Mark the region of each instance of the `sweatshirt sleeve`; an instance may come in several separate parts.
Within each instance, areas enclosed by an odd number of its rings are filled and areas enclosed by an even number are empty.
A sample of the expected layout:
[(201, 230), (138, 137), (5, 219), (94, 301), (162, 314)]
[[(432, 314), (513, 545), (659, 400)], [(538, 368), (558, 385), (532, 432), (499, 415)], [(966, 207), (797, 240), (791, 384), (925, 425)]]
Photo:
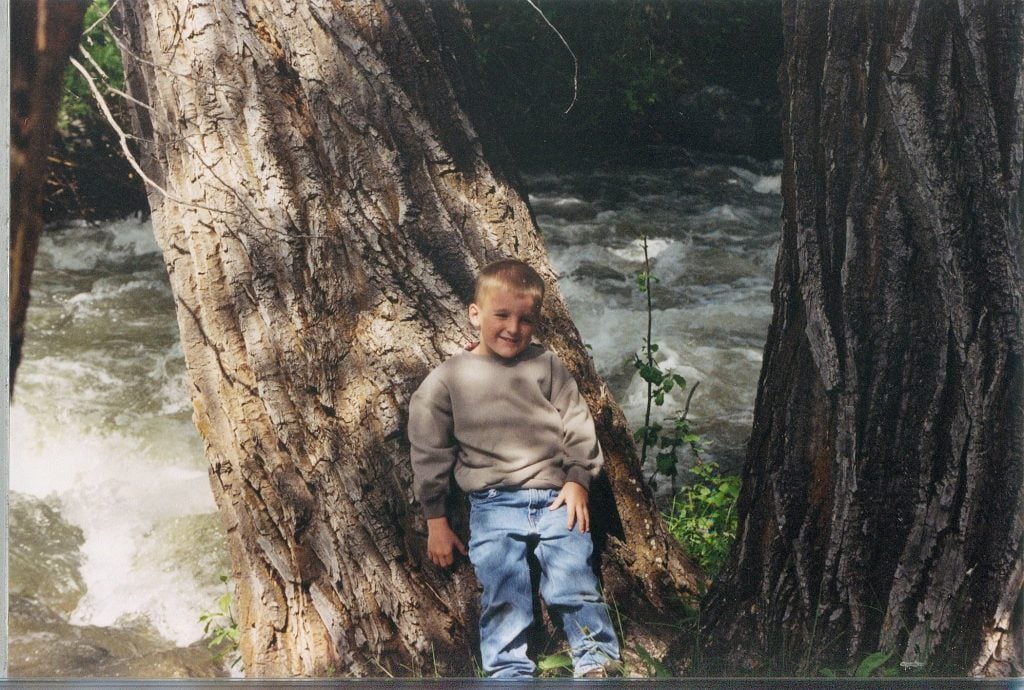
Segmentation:
[(449, 492), (452, 468), (457, 458), (458, 446), (453, 434), (453, 422), (451, 401), (449, 391), (438, 376), (432, 373), (419, 387), (410, 400), (408, 434), (411, 446), (411, 456), (414, 479), (414, 495), (420, 503), (426, 518), (442, 517), (446, 512), (446, 499)]
[(597, 438), (594, 421), (573, 377), (557, 357), (552, 356), (552, 403), (560, 413), (563, 425), (563, 448), (565, 456), (566, 481), (572, 481), (580, 484), (589, 490), (590, 480), (598, 474), (603, 464), (603, 456)]

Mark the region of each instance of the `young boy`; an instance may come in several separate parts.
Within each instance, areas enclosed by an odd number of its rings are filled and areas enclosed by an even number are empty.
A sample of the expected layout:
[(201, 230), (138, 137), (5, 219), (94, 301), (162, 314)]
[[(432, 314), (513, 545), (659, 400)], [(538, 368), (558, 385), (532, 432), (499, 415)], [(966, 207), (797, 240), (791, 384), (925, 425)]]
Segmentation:
[(526, 655), (526, 632), (533, 620), (533, 601), (527, 553), (532, 546), (541, 568), (540, 592), (550, 611), (559, 619), (571, 646), (575, 676), (602, 677), (619, 659), (619, 646), (591, 566), (592, 542), (589, 532), (588, 491), (591, 478), (599, 472), (603, 461), (591, 416), (571, 375), (557, 357), (531, 341), (545, 290), (541, 277), (519, 260), (501, 260), (485, 267), (478, 278), (468, 317), (479, 333), (479, 345), (445, 361), (424, 380), (411, 399), (409, 427), (416, 494), (428, 523), (428, 557), (439, 566), (452, 565), (456, 550), (466, 556), (466, 547), (449, 526), (445, 508), (451, 473), (471, 501), (469, 557), (483, 588), (480, 623), (481, 653), (485, 671), (494, 678), (531, 677), (536, 666)]

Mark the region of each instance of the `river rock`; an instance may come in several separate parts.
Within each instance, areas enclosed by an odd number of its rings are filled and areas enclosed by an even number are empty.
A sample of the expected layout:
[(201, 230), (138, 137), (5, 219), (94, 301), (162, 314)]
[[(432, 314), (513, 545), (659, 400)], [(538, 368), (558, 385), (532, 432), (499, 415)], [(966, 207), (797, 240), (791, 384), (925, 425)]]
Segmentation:
[(78, 678), (89, 677), (178, 678), (224, 677), (228, 675), (221, 661), (214, 658), (214, 654), (202, 640), (187, 647), (178, 647), (163, 638), (148, 624), (140, 621), (131, 622), (122, 627), (80, 626), (69, 623), (53, 610), (27, 597), (13, 595), (10, 599), (9, 615), (10, 635), (8, 646), (9, 677), (36, 677)]
[(86, 591), (80, 573), (81, 558), (79, 550), (84, 541), (82, 530), (64, 520), (59, 511), (44, 501), (27, 495), (11, 492), (9, 498), (9, 592), (12, 598), (19, 596), (33, 599), (42, 605), (64, 614), (71, 614)]

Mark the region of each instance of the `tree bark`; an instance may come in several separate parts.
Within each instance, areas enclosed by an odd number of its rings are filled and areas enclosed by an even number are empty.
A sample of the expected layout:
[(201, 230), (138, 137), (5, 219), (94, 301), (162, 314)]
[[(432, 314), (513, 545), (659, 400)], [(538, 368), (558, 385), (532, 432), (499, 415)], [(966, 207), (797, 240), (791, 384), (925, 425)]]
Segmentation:
[(13, 395), (14, 380), (21, 356), (32, 271), (43, 226), (43, 192), (49, 167), (48, 155), (51, 149), (63, 86), (63, 76), (70, 54), (78, 45), (89, 0), (60, 1), (44, 0), (23, 0), (10, 5), (11, 81), (10, 209), (10, 385), (9, 394)]
[(765, 353), (741, 494), (739, 535), (729, 561), (707, 597), (703, 618), (710, 656), (751, 670), (812, 673), (823, 666), (851, 667), (874, 651), (892, 652), (891, 664), (921, 673), (1002, 676), (1022, 673), (1021, 618), (1024, 452), (1024, 311), (1022, 307), (1022, 159), (1024, 155), (1024, 4), (1017, 2), (784, 2), (786, 58), (781, 79), (786, 102), (783, 233), (773, 292), (774, 314)]
[[(413, 499), (405, 426), (409, 396), (430, 369), (459, 350), (470, 336), (465, 307), (477, 267), (500, 256), (518, 256), (535, 265), (549, 285), (542, 339), (566, 361), (594, 413), (607, 457), (607, 482), (595, 488), (591, 507), (601, 520), (606, 593), (633, 612), (639, 627), (674, 615), (680, 599), (695, 592), (701, 576), (666, 533), (642, 478), (627, 423), (598, 376), (561, 299), (533, 218), (503, 150), (487, 129), (467, 19), (460, 3), (212, 0), (183, 7), (175, 0), (120, 2), (115, 10), (129, 91), (145, 105), (133, 108), (134, 130), (142, 138), (154, 225), (174, 291), (197, 423), (205, 445), (213, 491), (229, 535), (245, 669), (251, 676), (472, 674), (476, 649), (476, 583), (466, 562), (450, 572), (438, 570), (424, 557), (426, 526)], [(667, 650), (672, 634), (652, 628), (646, 632), (656, 650)], [(458, 528), (465, 532), (464, 501), (455, 502)]]

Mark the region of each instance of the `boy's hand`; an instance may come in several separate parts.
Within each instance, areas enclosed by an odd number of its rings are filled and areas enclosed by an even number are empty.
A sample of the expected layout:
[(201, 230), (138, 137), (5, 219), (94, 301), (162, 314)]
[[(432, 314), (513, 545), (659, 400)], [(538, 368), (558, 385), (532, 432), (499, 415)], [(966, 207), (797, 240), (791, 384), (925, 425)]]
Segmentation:
[(450, 567), (454, 562), (454, 550), (458, 550), (463, 556), (468, 555), (468, 551), (463, 543), (450, 527), (446, 517), (427, 519), (428, 530), (427, 553), (430, 560), (440, 567)]
[(564, 486), (548, 510), (554, 511), (565, 503), (568, 515), (567, 524), (567, 529), (571, 531), (574, 525), (578, 523), (581, 532), (589, 532), (588, 490), (576, 482), (568, 481)]

